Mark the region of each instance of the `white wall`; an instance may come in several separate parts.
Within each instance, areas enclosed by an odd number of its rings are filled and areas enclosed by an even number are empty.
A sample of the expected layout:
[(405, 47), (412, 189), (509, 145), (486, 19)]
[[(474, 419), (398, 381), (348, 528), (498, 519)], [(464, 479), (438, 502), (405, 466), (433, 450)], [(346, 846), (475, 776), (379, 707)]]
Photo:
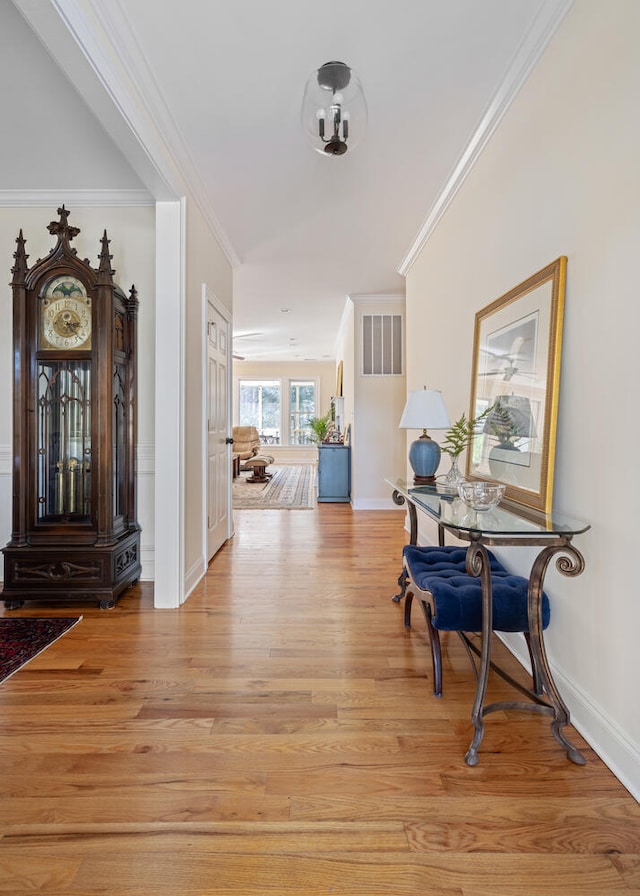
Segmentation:
[[(155, 250), (154, 240), (155, 216), (154, 207), (134, 208), (74, 208), (68, 205), (71, 225), (80, 227), (81, 233), (71, 242), (81, 258), (86, 258), (96, 268), (101, 247), (100, 240), (105, 229), (111, 241), (109, 247), (115, 272), (114, 279), (127, 293), (134, 283), (139, 297), (138, 338), (138, 515), (142, 530), (141, 539), (142, 579), (153, 578), (154, 516), (153, 483), (154, 410)], [(5, 323), (0, 329), (0, 546), (8, 542), (11, 532), (12, 383), (13, 371), (12, 330), (9, 322), (12, 318), (11, 269), (14, 263), (15, 240), (22, 227), (30, 266), (50, 252), (57, 240), (47, 231), (48, 224), (59, 219), (56, 207), (31, 207), (27, 208), (0, 208), (0, 273), (0, 317)]]
[(350, 427), (350, 440), (353, 452), (354, 442), (358, 435), (354, 432), (354, 412), (355, 390), (356, 361), (355, 322), (355, 307), (352, 299), (346, 299), (336, 343), (337, 361), (343, 361), (343, 390), (345, 425)]
[(206, 571), (206, 547), (203, 528), (203, 505), (206, 500), (207, 484), (203, 477), (203, 449), (203, 371), (205, 367), (202, 304), (202, 284), (206, 284), (208, 289), (231, 314), (233, 303), (233, 279), (232, 268), (195, 203), (189, 200), (186, 205), (185, 314), (184, 492), (183, 496), (184, 524), (185, 590), (188, 594)]
[[(637, 688), (637, 637), (640, 615), (633, 562), (640, 483), (636, 453), (640, 430), (636, 391), (640, 305), (638, 291), (640, 228), (640, 117), (637, 110), (640, 93), (640, 5), (634, 0), (580, 0), (574, 6), (407, 276), (408, 389), (426, 380), (442, 388), (452, 420), (468, 409), (474, 313), (559, 256), (568, 256), (566, 301), (555, 476), (555, 508), (590, 522), (592, 530), (575, 541), (586, 557), (586, 570), (579, 579), (566, 579), (551, 568), (546, 580), (552, 603), (552, 621), (546, 641), (557, 682), (570, 707), (574, 723), (636, 797), (640, 797), (640, 717)], [(526, 572), (529, 555), (524, 548), (503, 549), (503, 559), (513, 571)]]
[[(11, 129), (11, 139), (1, 141), (0, 150), (1, 190), (24, 190), (58, 189), (71, 186), (76, 190), (114, 190), (142, 191), (142, 184), (98, 116), (81, 98), (58, 64), (62, 61), (62, 53), (48, 52), (12, 2), (1, 2), (0, 7), (0, 83), (4, 85), (1, 103), (5, 134)], [(73, 151), (60, 150), (62, 130), (72, 135)], [(59, 189), (60, 203), (66, 197), (67, 207), (73, 207), (68, 190)], [(41, 10), (44, 4), (30, 4), (37, 17)]]
[(404, 468), (406, 461), (406, 435), (398, 427), (406, 397), (406, 379), (404, 374), (396, 376), (362, 376), (362, 315), (393, 314), (405, 315), (405, 295), (369, 296), (353, 296), (349, 297), (354, 306), (353, 323), (354, 348), (352, 373), (353, 389), (352, 457), (352, 475), (351, 498), (354, 510), (393, 509), (390, 488), (385, 483), (385, 477), (395, 475)]

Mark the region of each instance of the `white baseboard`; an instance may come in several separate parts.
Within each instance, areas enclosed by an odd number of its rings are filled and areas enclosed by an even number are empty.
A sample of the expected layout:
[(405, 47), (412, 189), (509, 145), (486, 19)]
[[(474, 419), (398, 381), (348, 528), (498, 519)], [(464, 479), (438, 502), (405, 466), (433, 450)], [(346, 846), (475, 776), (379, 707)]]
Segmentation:
[(153, 547), (145, 547), (145, 545), (141, 545), (140, 553), (141, 565), (141, 575), (140, 580), (146, 582), (150, 581), (153, 582), (155, 578), (154, 569), (155, 571), (154, 556), (154, 552)]
[[(571, 713), (571, 723), (635, 799), (640, 802), (640, 750), (628, 740), (624, 733), (607, 715), (605, 710), (594, 703), (558, 665), (550, 661), (553, 676), (560, 692)], [(524, 668), (531, 671), (528, 653), (524, 639), (513, 634), (501, 633), (499, 637)]]
[(317, 466), (318, 456), (318, 450), (316, 446), (287, 446), (265, 445), (260, 452), (273, 456), (275, 464), (302, 464), (309, 463)]
[[(616, 777), (637, 801), (640, 802), (640, 750), (610, 718), (602, 707), (595, 704), (559, 666), (549, 660), (553, 676), (571, 715), (571, 723)], [(497, 635), (530, 675), (531, 669), (529, 655), (523, 637), (517, 634), (501, 633)], [(430, 537), (418, 539), (420, 544), (433, 545), (434, 541)]]
[(185, 578), (185, 586), (184, 591), (186, 600), (197, 585), (205, 575), (207, 568), (207, 562), (202, 554), (194, 563), (186, 573)]
[(352, 498), (351, 502), (353, 510), (397, 510), (401, 509), (390, 498), (364, 499)]

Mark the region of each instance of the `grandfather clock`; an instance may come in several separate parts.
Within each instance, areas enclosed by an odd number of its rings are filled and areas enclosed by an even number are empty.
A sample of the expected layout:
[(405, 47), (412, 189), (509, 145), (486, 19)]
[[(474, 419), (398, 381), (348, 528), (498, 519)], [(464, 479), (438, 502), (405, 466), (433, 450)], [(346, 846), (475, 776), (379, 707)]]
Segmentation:
[(14, 368), (12, 537), (4, 551), (4, 606), (12, 610), (29, 600), (52, 603), (97, 601), (100, 608), (112, 608), (123, 591), (140, 577), (140, 529), (136, 515), (135, 474), (136, 402), (136, 323), (138, 300), (133, 286), (128, 297), (114, 282), (106, 230), (102, 238), (98, 269), (79, 259), (70, 244), (80, 230), (68, 224), (69, 213), (63, 205), (48, 230), (58, 241), (47, 257), (28, 267), (22, 230), (18, 236), (12, 271)]

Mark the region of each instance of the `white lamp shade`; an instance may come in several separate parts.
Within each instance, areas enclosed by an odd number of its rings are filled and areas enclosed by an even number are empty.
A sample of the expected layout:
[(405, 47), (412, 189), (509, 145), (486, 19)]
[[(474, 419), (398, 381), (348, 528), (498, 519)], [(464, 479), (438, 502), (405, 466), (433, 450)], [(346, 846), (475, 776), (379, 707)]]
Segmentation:
[(413, 429), (447, 429), (451, 426), (441, 392), (437, 390), (424, 389), (409, 392), (404, 410), (398, 428)]

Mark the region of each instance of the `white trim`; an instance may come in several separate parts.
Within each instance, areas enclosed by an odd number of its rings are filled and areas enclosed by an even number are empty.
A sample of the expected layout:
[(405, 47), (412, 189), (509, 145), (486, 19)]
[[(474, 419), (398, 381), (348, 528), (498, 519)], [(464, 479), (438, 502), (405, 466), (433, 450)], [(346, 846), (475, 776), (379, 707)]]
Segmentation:
[(201, 408), (201, 478), (203, 499), (202, 504), (202, 518), (201, 523), (202, 531), (200, 556), (192, 568), (191, 574), (187, 575), (186, 590), (187, 597), (206, 573), (207, 565), (208, 541), (208, 421), (209, 414), (208, 403), (209, 396), (208, 369), (208, 296), (206, 283), (201, 283), (201, 355), (202, 359)]
[(357, 306), (361, 304), (404, 304), (406, 300), (405, 293), (390, 293), (388, 294), (353, 294), (349, 295), (349, 299)]
[(370, 510), (374, 511), (378, 510), (399, 510), (398, 505), (394, 504), (391, 498), (385, 499), (363, 499), (351, 498), (352, 510)]
[(12, 461), (13, 455), (12, 450), (12, 446), (8, 444), (9, 445), (0, 445), (0, 476), (12, 476)]
[[(191, 198), (195, 202), (232, 267), (241, 264), (224, 228), (212, 209), (199, 198), (208, 195), (204, 183), (183, 140), (181, 131), (170, 112), (162, 93), (147, 62), (130, 19), (127, 14), (126, 4), (120, 0), (111, 0), (109, 5), (100, 0), (87, 0), (118, 56), (118, 61), (128, 75), (128, 85), (134, 84), (137, 95), (154, 126), (154, 130), (145, 136), (145, 140), (151, 138), (148, 144), (142, 142), (151, 158), (156, 158), (161, 154), (168, 155), (172, 168), (187, 187)], [(69, 0), (57, 0), (57, 2), (69, 2)], [(132, 130), (138, 130), (131, 124)]]
[(178, 202), (158, 202), (156, 208), (156, 282), (155, 457), (154, 570), (155, 574), (154, 603), (155, 608), (177, 608), (184, 600), (184, 425), (185, 241), (186, 207), (184, 200)]
[(136, 449), (136, 472), (138, 476), (143, 475), (153, 475), (155, 470), (155, 448), (153, 443), (142, 443), (138, 442)]
[(207, 566), (208, 540), (208, 416), (208, 393), (209, 389), (208, 380), (208, 296), (206, 283), (201, 283), (201, 356), (202, 360), (201, 371), (202, 378), (201, 389), (201, 457), (202, 511), (201, 528), (202, 528), (200, 557), (194, 565), (192, 575), (187, 575), (186, 590), (187, 597), (205, 574)]
[[(123, 2), (112, 0), (107, 4), (99, 0), (51, 0), (47, 10), (56, 10), (58, 31), (62, 23), (68, 34), (56, 34), (57, 41), (69, 44), (69, 36), (82, 55), (82, 59), (67, 46), (67, 52), (58, 52), (55, 58), (90, 107), (94, 109), (105, 125), (105, 130), (114, 129), (116, 145), (157, 200), (171, 200), (187, 193), (198, 206), (211, 231), (233, 268), (239, 265), (239, 259), (224, 229), (214, 213), (200, 197), (206, 196), (202, 180), (147, 63)], [(40, 33), (46, 20), (51, 24), (51, 12), (43, 12), (25, 0), (15, 2), (36, 32)], [(52, 39), (51, 30), (45, 28), (42, 37), (49, 46)]]
[(415, 240), (397, 269), (399, 274), (406, 276), (458, 191), (480, 156), (486, 145), (552, 38), (575, 0), (547, 0), (521, 43), (503, 80), (455, 167), (433, 205)]
[[(209, 385), (208, 376), (208, 304), (210, 304), (223, 319), (228, 326), (229, 337), (226, 342), (226, 413), (228, 424), (227, 436), (232, 437), (232, 360), (233, 344), (231, 336), (233, 327), (232, 316), (229, 311), (213, 292), (209, 290), (206, 283), (202, 283), (201, 291), (202, 361), (202, 480), (205, 497), (202, 506), (202, 576), (206, 573), (208, 565), (208, 509), (207, 505), (208, 487), (208, 398)], [(234, 535), (233, 525), (232, 490), (231, 474), (227, 481), (228, 489), (227, 502), (228, 512), (227, 541)], [(227, 470), (231, 469), (232, 445), (227, 445)], [(197, 582), (187, 591), (188, 595)]]
[(184, 599), (186, 600), (205, 575), (207, 567), (204, 555), (201, 554), (194, 562), (190, 568), (186, 572), (185, 576)]
[(141, 539), (140, 553), (141, 565), (141, 571), (140, 580), (147, 582), (154, 582), (155, 578), (155, 553), (154, 546), (145, 543), (144, 538), (144, 534), (142, 534)]
[(313, 443), (306, 445), (292, 445), (288, 441), (290, 435), (289, 428), (291, 413), (291, 403), (290, 398), (291, 384), (302, 381), (313, 382), (315, 391), (316, 415), (321, 414), (320, 396), (321, 388), (321, 380), (320, 376), (289, 375), (281, 376), (277, 375), (271, 376), (267, 374), (261, 375), (246, 375), (238, 374), (233, 377), (233, 402), (237, 410), (234, 419), (240, 419), (240, 383), (252, 382), (261, 383), (267, 381), (278, 383), (280, 388), (280, 423), (281, 443), (272, 446), (268, 444), (264, 446), (266, 453), (273, 454), (272, 450), (285, 449), (289, 450), (296, 449), (301, 450), (315, 447)]
[(345, 300), (339, 325), (336, 332), (336, 336), (334, 344), (334, 353), (337, 358), (341, 357), (343, 348), (344, 336), (347, 330), (347, 326), (354, 314), (354, 306), (351, 299), (348, 295)]
[[(640, 780), (640, 752), (634, 744), (630, 742), (624, 731), (611, 719), (604, 708), (594, 703), (590, 698), (563, 670), (556, 662), (549, 660), (554, 679), (570, 711), (572, 725), (585, 739), (606, 765), (627, 789), (636, 800), (640, 801), (640, 790), (637, 785)], [(523, 637), (518, 633), (495, 633), (523, 667), (530, 673), (531, 669), (530, 660)], [(419, 529), (418, 534), (418, 545), (435, 545), (433, 539)], [(458, 541), (448, 541), (466, 548), (469, 543)], [(408, 516), (405, 522), (405, 528), (408, 532)]]
[[(140, 511), (141, 501), (153, 496), (154, 486), (155, 460), (155, 448), (153, 442), (143, 443), (138, 442), (136, 449), (136, 485), (138, 512), (138, 519), (140, 519)], [(153, 581), (155, 565), (154, 560), (153, 530), (147, 531), (146, 526), (142, 525), (140, 553), (142, 569), (140, 577), (142, 581)]]
[[(176, 200), (182, 193), (179, 176), (167, 161), (167, 152), (160, 135), (156, 134), (152, 153), (148, 149), (153, 144), (149, 136), (154, 126), (133, 84), (127, 81), (118, 58), (118, 51), (112, 47), (95, 18), (89, 23), (87, 12), (80, 9), (81, 3), (76, 0), (53, 0), (43, 3), (34, 3), (30, 0), (14, 0), (16, 6), (84, 101), (92, 111), (155, 200)], [(140, 133), (146, 134), (147, 140), (141, 139)]]
[[(0, 449), (0, 544), (4, 545), (10, 540), (12, 529), (12, 503), (13, 481), (12, 477), (13, 467), (13, 450), (11, 444), (1, 444)], [(0, 582), (3, 582), (4, 570), (3, 557), (0, 553)]]
[[(640, 802), (640, 753), (635, 745), (631, 743), (623, 730), (612, 720), (603, 707), (595, 704), (583, 690), (555, 663), (550, 663), (553, 675), (559, 690), (570, 709), (572, 726), (583, 736), (605, 764), (629, 791), (636, 800)], [(530, 663), (524, 640), (502, 632), (499, 637), (524, 668), (530, 671)]]
[(67, 205), (74, 208), (85, 207), (146, 207), (155, 205), (155, 201), (149, 192), (145, 190), (88, 190), (66, 189), (48, 190), (0, 190), (0, 207), (5, 208), (40, 207), (59, 207), (63, 202)]

